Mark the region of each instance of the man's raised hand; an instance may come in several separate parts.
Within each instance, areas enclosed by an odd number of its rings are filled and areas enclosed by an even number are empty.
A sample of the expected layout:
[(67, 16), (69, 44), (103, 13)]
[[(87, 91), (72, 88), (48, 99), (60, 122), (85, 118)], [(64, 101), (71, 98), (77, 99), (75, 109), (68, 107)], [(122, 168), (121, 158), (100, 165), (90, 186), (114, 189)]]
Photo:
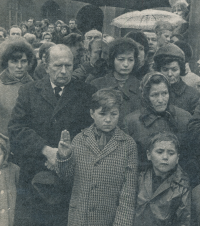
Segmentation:
[(71, 141), (69, 132), (67, 130), (63, 130), (65, 131), (62, 131), (61, 135), (61, 139), (58, 146), (58, 152), (61, 158), (68, 158), (70, 156), (71, 152)]

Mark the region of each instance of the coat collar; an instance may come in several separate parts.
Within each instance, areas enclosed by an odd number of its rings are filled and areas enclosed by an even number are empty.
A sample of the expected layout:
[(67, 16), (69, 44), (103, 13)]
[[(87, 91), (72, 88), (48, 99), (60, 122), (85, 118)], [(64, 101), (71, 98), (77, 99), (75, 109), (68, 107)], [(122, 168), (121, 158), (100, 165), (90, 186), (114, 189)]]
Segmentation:
[(25, 84), (29, 82), (33, 81), (33, 80), (30, 75), (26, 72), (22, 78), (20, 79), (19, 79), (15, 77), (9, 73), (8, 69), (6, 69), (1, 73), (0, 78), (1, 80), (4, 85), (7, 85), (19, 83), (22, 82), (20, 83)]
[[(162, 116), (157, 115), (152, 111), (148, 110), (148, 108), (142, 108), (141, 111), (140, 119), (144, 124), (147, 127), (154, 123), (157, 119), (161, 117)], [(169, 105), (169, 109), (166, 112), (166, 116), (164, 117), (168, 117), (166, 118), (173, 120), (171, 119), (175, 119), (175, 109), (173, 105)]]
[[(121, 89), (120, 87), (120, 91), (124, 94), (126, 100), (127, 97), (129, 100), (131, 93), (131, 92), (135, 94), (138, 94), (140, 92), (139, 88), (140, 84), (139, 80), (133, 75), (131, 74), (127, 80), (125, 84)], [(110, 73), (106, 75), (106, 78), (112, 86), (114, 88), (118, 88), (118, 84), (117, 81), (114, 76), (113, 73)]]
[(116, 128), (113, 136), (109, 142), (106, 145), (102, 151), (101, 152), (96, 141), (95, 136), (93, 130), (94, 124), (93, 124), (88, 128), (87, 128), (82, 131), (83, 135), (84, 136), (86, 141), (86, 145), (90, 147), (92, 151), (96, 154), (97, 158), (96, 157), (95, 162), (99, 162), (98, 161), (106, 156), (112, 152), (116, 149), (118, 145), (118, 141), (123, 141), (127, 140), (127, 138), (123, 131), (121, 131), (117, 126)]
[(189, 180), (186, 174), (178, 164), (177, 169), (177, 170), (162, 183), (154, 193), (153, 195), (152, 190), (152, 171), (153, 169), (151, 168), (146, 171), (145, 176), (144, 182), (145, 184), (145, 189), (151, 200), (158, 196), (160, 194), (164, 191), (171, 187), (173, 189), (179, 186), (189, 187)]
[(181, 96), (184, 92), (187, 86), (181, 78), (180, 77), (180, 81), (176, 83), (171, 85), (171, 88), (174, 93), (178, 96)]

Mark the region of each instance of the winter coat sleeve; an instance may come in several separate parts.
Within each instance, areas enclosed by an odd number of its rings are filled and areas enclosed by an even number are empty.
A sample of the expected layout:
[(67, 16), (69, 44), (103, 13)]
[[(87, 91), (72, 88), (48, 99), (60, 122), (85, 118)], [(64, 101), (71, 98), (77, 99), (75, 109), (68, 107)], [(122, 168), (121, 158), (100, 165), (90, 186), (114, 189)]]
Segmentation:
[(19, 90), (19, 95), (16, 101), (16, 104), (14, 108), (12, 113), (10, 123), (9, 121), (8, 129), (11, 147), (11, 151), (15, 154), (16, 149), (17, 150), (21, 150), (22, 154), (22, 155), (37, 156), (38, 158), (38, 153), (40, 153), (47, 142), (41, 137), (32, 129), (31, 128), (31, 108), (29, 98), (30, 97), (29, 90), (29, 86), (22, 86)]
[(179, 224), (177, 225), (184, 226), (190, 226), (191, 210), (191, 190), (188, 188), (184, 188), (183, 190), (181, 202), (178, 209), (176, 213), (177, 215), (177, 219)]
[(131, 140), (129, 145), (127, 145), (128, 151), (127, 161), (127, 165), (125, 171), (125, 175), (124, 182), (119, 199), (119, 205), (116, 212), (115, 220), (113, 226), (125, 226), (123, 225), (129, 226), (133, 226), (134, 218), (135, 214), (136, 200), (137, 178), (138, 177), (137, 172), (138, 163), (136, 143), (132, 140)]

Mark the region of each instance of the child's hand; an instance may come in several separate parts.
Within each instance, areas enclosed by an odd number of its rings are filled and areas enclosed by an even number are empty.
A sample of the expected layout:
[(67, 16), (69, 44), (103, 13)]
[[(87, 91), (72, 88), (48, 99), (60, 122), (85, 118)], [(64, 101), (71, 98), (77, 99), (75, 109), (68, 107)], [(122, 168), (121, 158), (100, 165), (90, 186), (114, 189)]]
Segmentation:
[(58, 152), (61, 158), (68, 158), (66, 157), (70, 156), (71, 152), (71, 141), (69, 132), (67, 130), (63, 130), (65, 131), (62, 131), (61, 135), (61, 139), (58, 146)]

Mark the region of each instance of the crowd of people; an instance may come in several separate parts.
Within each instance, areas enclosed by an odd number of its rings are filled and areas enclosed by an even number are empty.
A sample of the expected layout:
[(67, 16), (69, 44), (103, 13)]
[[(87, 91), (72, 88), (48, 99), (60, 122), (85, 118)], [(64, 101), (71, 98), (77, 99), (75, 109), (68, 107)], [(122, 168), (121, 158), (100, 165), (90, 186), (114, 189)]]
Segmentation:
[[(168, 21), (157, 21), (153, 30), (136, 30), (128, 32), (123, 38), (113, 37), (100, 31), (93, 29), (83, 34), (78, 30), (76, 19), (71, 19), (67, 25), (61, 19), (52, 24), (46, 18), (39, 22), (31, 18), (19, 26), (13, 25), (8, 32), (4, 28), (0, 27), (0, 189), (0, 225), (7, 226), (114, 226), (196, 226), (200, 225), (200, 120), (200, 77), (191, 71), (189, 64), (193, 51), (187, 40), (187, 27), (181, 25), (175, 28)], [(172, 11), (187, 19), (188, 14), (188, 4), (176, 2)]]

